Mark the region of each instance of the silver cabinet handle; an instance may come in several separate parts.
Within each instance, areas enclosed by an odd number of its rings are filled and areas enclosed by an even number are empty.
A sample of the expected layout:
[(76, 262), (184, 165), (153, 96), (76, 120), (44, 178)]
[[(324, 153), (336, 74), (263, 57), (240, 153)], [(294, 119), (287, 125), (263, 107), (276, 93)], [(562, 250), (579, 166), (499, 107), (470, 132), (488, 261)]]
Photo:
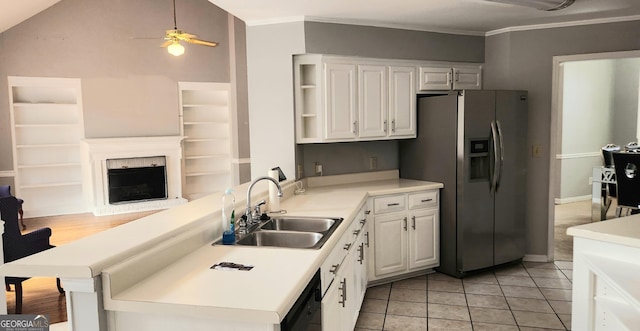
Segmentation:
[(366, 223), (366, 218), (360, 220), (361, 227), (363, 227)]
[(354, 236), (358, 236), (360, 232), (360, 230), (354, 230), (353, 232)]
[(403, 222), (404, 222), (404, 226), (403, 227), (406, 232), (407, 230), (407, 217), (404, 217)]
[(414, 229), (415, 231), (416, 227), (416, 220), (415, 216), (412, 216), (412, 229)]
[(395, 134), (396, 128), (396, 122), (394, 118), (392, 121), (392, 132), (394, 132)]
[(338, 271), (340, 267), (340, 264), (336, 264), (332, 265), (332, 266), (330, 270), (330, 272), (334, 274), (334, 275), (337, 274)]
[(386, 134), (388, 130), (388, 122), (389, 121), (385, 120), (383, 125), (383, 129)]
[(372, 212), (370, 210), (366, 210), (365, 213), (365, 215), (368, 215)]
[(343, 249), (348, 251), (350, 248), (352, 244), (350, 243), (348, 243), (344, 245)]
[(353, 133), (356, 134), (358, 133), (358, 123), (359, 122), (355, 121), (353, 123)]
[(423, 203), (433, 201), (433, 199), (431, 198), (427, 199), (422, 199), (421, 202)]
[(358, 262), (362, 265), (364, 260), (364, 243), (361, 243), (358, 248), (359, 254)]
[(401, 204), (397, 203), (391, 203), (386, 205), (389, 207), (396, 206), (398, 206)]
[(366, 241), (365, 243), (366, 247), (369, 247), (369, 232), (367, 232), (363, 235), (366, 237)]
[(344, 279), (339, 283), (341, 283), (341, 287), (339, 288), (341, 291), (341, 300), (338, 302), (343, 305), (341, 306), (344, 307), (347, 299), (346, 294), (347, 293), (346, 288), (346, 278), (342, 278)]

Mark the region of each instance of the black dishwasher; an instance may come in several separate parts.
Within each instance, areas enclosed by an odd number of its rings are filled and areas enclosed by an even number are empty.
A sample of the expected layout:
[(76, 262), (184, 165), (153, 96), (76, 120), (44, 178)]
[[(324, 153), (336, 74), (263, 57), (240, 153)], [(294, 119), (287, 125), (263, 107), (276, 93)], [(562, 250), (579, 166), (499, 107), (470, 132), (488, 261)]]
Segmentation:
[(289, 311), (281, 323), (281, 331), (297, 331), (318, 330), (322, 330), (321, 321), (321, 308), (322, 292), (320, 276), (320, 272), (318, 270)]

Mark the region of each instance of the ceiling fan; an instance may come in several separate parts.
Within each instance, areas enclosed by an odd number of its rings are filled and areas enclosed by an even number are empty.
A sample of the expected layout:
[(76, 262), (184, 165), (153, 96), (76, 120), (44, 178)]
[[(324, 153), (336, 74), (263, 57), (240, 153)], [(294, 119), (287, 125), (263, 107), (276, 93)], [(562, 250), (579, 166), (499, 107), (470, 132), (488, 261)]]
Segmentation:
[(179, 42), (183, 41), (188, 43), (214, 47), (219, 43), (197, 39), (197, 35), (190, 34), (178, 29), (176, 21), (176, 11), (175, 0), (173, 0), (173, 7), (174, 29), (166, 30), (165, 41), (160, 47), (167, 47), (169, 53), (175, 56), (178, 56), (183, 54), (185, 50), (183, 45)]
[(563, 9), (568, 7), (573, 4), (576, 0), (484, 0), (487, 1), (496, 2), (514, 5), (534, 8), (539, 10), (548, 11), (554, 11)]

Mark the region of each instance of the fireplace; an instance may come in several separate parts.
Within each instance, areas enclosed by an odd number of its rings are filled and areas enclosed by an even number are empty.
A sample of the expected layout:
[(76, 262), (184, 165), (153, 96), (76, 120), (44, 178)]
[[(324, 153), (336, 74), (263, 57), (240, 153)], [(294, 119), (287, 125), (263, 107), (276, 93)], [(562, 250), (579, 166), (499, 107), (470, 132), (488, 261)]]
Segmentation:
[(110, 204), (126, 203), (137, 201), (147, 201), (167, 198), (166, 179), (166, 160), (164, 156), (152, 157), (116, 159), (106, 159), (108, 182), (108, 195)]
[(164, 209), (188, 202), (182, 196), (182, 177), (181, 173), (182, 155), (181, 141), (185, 137), (179, 136), (159, 137), (94, 138), (84, 140), (85, 153), (90, 169), (84, 176), (84, 180), (88, 189), (86, 196), (93, 213), (98, 216), (151, 210)]

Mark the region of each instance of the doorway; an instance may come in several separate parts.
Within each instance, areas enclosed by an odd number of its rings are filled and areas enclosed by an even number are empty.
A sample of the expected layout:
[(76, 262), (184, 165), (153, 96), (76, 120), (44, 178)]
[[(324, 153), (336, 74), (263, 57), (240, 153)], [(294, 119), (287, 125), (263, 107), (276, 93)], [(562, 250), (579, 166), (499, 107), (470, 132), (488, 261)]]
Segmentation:
[[(591, 175), (593, 167), (602, 165), (600, 148), (606, 144), (611, 142), (623, 145), (630, 141), (638, 141), (638, 105), (640, 78), (640, 51), (619, 52), (560, 56), (553, 57), (553, 70), (550, 163), (548, 249), (547, 254), (550, 259), (556, 259), (555, 252), (556, 241), (564, 246), (569, 238), (562, 234), (571, 223), (580, 222), (590, 216), (590, 201)], [(610, 77), (615, 77), (616, 70), (630, 77), (629, 70), (619, 63), (633, 59), (631, 79), (635, 79), (631, 93), (635, 103), (631, 110), (622, 100), (615, 106), (615, 101), (628, 96), (628, 92), (623, 93), (622, 82), (611, 81)], [(566, 253), (557, 258), (567, 259)]]

